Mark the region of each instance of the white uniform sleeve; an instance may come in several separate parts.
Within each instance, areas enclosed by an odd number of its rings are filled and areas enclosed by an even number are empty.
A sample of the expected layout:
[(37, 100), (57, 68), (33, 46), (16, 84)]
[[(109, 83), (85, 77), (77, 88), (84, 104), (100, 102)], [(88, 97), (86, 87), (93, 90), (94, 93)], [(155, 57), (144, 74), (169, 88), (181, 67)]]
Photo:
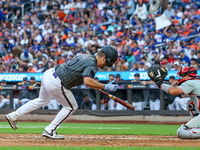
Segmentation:
[(191, 82), (190, 81), (192, 80), (189, 80), (185, 82), (179, 86), (184, 92), (186, 94), (188, 94), (192, 92), (195, 88), (194, 86), (196, 86)]

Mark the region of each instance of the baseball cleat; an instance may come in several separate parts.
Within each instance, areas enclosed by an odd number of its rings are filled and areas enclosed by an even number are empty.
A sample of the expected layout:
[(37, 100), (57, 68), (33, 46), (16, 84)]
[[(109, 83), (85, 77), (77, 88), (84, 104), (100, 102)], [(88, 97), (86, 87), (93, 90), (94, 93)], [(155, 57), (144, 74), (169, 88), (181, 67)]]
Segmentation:
[(13, 128), (15, 131), (17, 128), (17, 122), (16, 121), (12, 121), (12, 120), (9, 115), (9, 114), (5, 116), (5, 117), (10, 125), (12, 129)]
[(58, 135), (57, 133), (50, 134), (45, 130), (44, 130), (42, 135), (47, 138), (58, 140), (64, 139), (66, 137), (62, 135)]

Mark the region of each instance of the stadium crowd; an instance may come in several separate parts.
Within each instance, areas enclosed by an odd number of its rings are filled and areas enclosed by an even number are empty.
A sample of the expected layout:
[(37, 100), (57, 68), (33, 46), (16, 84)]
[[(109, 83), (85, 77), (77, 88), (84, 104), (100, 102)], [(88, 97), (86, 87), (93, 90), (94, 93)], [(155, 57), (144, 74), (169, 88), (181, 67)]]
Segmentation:
[[(194, 0), (168, 0), (167, 5), (165, 0), (72, 0), (38, 0), (32, 1), (35, 6), (20, 19), (21, 13), (20, 5), (24, 2), (20, 0), (12, 1), (8, 0), (6, 1), (2, 0), (0, 3), (0, 73), (11, 72), (43, 72), (50, 68), (67, 61), (71, 59), (79, 53), (85, 53), (91, 55), (95, 54), (100, 48), (106, 45), (111, 45), (116, 46), (119, 56), (118, 62), (110, 68), (104, 68), (108, 71), (122, 71), (126, 70), (135, 71), (140, 71), (147, 70), (150, 65), (157, 64), (161, 64), (169, 70), (178, 70), (182, 66), (186, 65), (193, 66), (198, 69), (200, 62), (200, 1)], [(157, 31), (155, 18), (160, 16), (164, 14), (171, 20), (171, 25)], [(14, 15), (15, 23), (9, 21), (6, 17), (7, 11), (13, 11)]]

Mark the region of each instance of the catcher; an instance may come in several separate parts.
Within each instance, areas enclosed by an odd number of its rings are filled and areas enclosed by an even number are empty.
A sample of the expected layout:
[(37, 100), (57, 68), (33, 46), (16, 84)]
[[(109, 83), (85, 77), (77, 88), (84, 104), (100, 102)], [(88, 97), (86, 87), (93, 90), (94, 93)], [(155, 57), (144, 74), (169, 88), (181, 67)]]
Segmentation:
[(191, 100), (189, 101), (187, 106), (188, 112), (194, 118), (187, 122), (188, 123), (182, 125), (177, 131), (177, 136), (182, 139), (199, 139), (200, 137), (200, 116), (199, 114), (200, 110), (199, 106), (200, 102), (199, 98), (200, 94), (200, 87), (199, 89), (200, 81), (200, 76), (197, 75), (197, 71), (195, 68), (191, 67), (186, 67), (180, 70), (177, 74), (182, 77), (177, 84), (177, 88), (170, 85), (163, 83), (164, 80), (167, 75), (167, 71), (164, 67), (157, 65), (153, 65), (155, 66), (151, 66), (148, 70), (148, 75), (150, 79), (154, 81), (159, 88), (168, 93), (173, 95), (188, 94), (189, 94)]

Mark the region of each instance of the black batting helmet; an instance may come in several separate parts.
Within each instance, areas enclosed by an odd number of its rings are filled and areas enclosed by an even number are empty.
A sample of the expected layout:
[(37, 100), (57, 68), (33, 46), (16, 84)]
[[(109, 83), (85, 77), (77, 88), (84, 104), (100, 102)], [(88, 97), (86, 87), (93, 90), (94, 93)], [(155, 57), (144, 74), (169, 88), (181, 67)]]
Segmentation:
[(112, 65), (116, 62), (118, 57), (118, 53), (115, 47), (111, 46), (104, 46), (106, 47), (102, 47), (104, 48), (102, 49), (105, 54), (106, 60), (106, 64), (108, 67), (112, 67)]

